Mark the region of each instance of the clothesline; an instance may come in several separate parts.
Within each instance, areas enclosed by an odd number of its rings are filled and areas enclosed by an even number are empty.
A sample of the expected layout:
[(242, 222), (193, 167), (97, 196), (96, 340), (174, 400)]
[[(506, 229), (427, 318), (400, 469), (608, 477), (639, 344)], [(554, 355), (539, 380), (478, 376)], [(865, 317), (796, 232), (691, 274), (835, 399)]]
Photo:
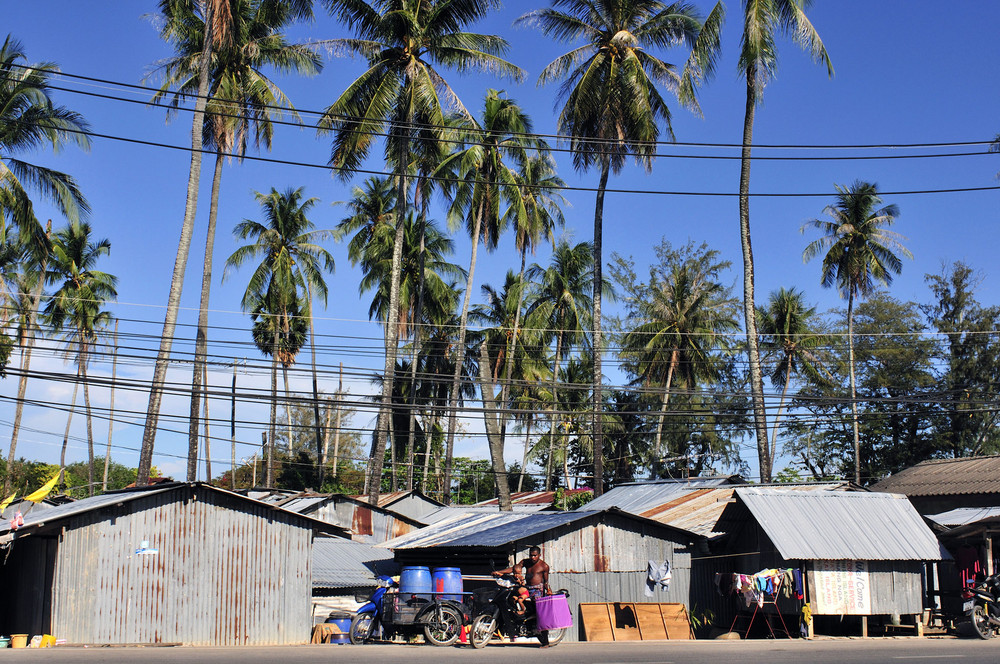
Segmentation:
[(801, 570), (794, 568), (773, 568), (760, 571), (754, 574), (726, 573), (716, 573), (715, 580), (718, 592), (722, 597), (736, 593), (742, 595), (747, 607), (755, 603), (761, 608), (765, 602), (774, 603), (780, 591), (787, 598), (804, 599)]

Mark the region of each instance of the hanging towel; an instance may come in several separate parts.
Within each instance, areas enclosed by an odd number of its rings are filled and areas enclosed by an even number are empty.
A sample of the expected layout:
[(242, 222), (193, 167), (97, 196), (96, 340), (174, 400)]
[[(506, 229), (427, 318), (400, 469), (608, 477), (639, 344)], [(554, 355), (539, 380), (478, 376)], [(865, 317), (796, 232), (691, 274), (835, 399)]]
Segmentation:
[(649, 560), (647, 568), (647, 578), (645, 583), (644, 594), (648, 597), (653, 597), (657, 588), (664, 590), (668, 590), (671, 579), (671, 570), (669, 561), (664, 560), (660, 565), (653, 560)]
[(804, 599), (802, 579), (801, 569), (796, 568), (793, 572), (794, 580), (794, 586), (796, 599), (800, 600)]

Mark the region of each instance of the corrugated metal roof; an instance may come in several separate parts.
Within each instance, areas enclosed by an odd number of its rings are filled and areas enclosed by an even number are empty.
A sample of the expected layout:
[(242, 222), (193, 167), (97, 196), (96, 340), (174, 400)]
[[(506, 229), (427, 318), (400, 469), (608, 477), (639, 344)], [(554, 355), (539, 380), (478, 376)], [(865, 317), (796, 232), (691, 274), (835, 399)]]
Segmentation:
[(935, 515), (925, 517), (941, 525), (952, 527), (973, 524), (988, 519), (995, 519), (1000, 517), (1000, 507), (971, 507), (967, 508), (959, 508)]
[(517, 542), (536, 541), (546, 532), (581, 521), (592, 520), (602, 514), (609, 513), (623, 519), (646, 523), (656, 528), (668, 529), (680, 533), (693, 540), (699, 538), (693, 533), (614, 509), (599, 511), (581, 511), (524, 513), (510, 512), (455, 516), (419, 530), (377, 545), (389, 549), (411, 549), (441, 547), (467, 547), (500, 548)]
[(1000, 493), (1000, 484), (997, 480), (1000, 475), (1000, 456), (984, 456), (953, 459), (928, 460), (901, 471), (879, 482), (871, 487), (873, 491), (900, 493), (909, 496), (935, 496), (969, 494), (991, 494)]
[[(33, 526), (40, 526), (106, 507), (122, 504), (146, 497), (178, 490), (187, 486), (197, 490), (207, 490), (228, 495), (236, 499), (260, 504), (260, 502), (241, 494), (203, 483), (179, 483), (159, 484), (152, 487), (117, 491), (86, 498), (36, 511), (32, 510), (23, 515), (24, 525), (18, 529), (19, 533)], [(297, 518), (305, 520), (321, 530), (347, 535), (345, 530), (337, 526), (320, 521), (306, 515), (290, 512)], [(10, 520), (0, 521), (0, 533), (10, 532)], [(269, 503), (269, 509), (288, 512), (289, 511)]]
[[(511, 501), (513, 505), (536, 505), (542, 507), (553, 505), (557, 492), (555, 491), (532, 491), (530, 492), (515, 492), (511, 494)], [(499, 506), (499, 498), (492, 498), (494, 499), (477, 502), (474, 506)], [(565, 496), (572, 496), (576, 494), (593, 491), (587, 487), (581, 489), (571, 489), (563, 491)]]
[(435, 547), (501, 547), (522, 539), (533, 537), (548, 530), (592, 516), (592, 513), (570, 512), (546, 513), (532, 513), (492, 512), (473, 516), (456, 516), (379, 545), (387, 548), (404, 549)]
[[(407, 498), (411, 498), (421, 500), (436, 506), (444, 506), (442, 503), (427, 496), (420, 492), (421, 491), (399, 491), (379, 494), (377, 503), (379, 507), (387, 508), (393, 504)], [(360, 500), (368, 501), (368, 495), (356, 495), (350, 497)]]
[[(641, 516), (708, 537), (716, 536), (722, 533), (717, 524), (727, 505), (734, 500), (732, 496), (736, 486), (722, 486), (714, 488), (691, 489), (667, 503), (653, 507), (641, 513)], [(828, 483), (810, 483), (781, 485), (780, 489), (784, 491), (834, 491), (846, 489), (849, 485), (844, 482), (830, 482)]]
[[(484, 515), (492, 515), (501, 513), (498, 506), (465, 505), (467, 506), (444, 507), (438, 508), (422, 516), (417, 520), (426, 525), (430, 525), (459, 517), (472, 517)], [(524, 514), (539, 512), (546, 508), (542, 505), (512, 505), (513, 513)]]
[(730, 483), (730, 477), (693, 478), (686, 480), (666, 480), (650, 482), (632, 483), (620, 485), (582, 506), (579, 511), (598, 511), (613, 507), (635, 514), (640, 514), (652, 508), (669, 502), (695, 489), (721, 486)]
[(736, 488), (735, 495), (750, 512), (784, 558), (788, 560), (941, 560), (942, 556), (938, 540), (905, 496), (883, 493), (831, 492), (807, 492), (772, 489)]
[(312, 558), (313, 588), (355, 588), (372, 586), (376, 577), (383, 574), (391, 576), (399, 573), (399, 566), (393, 559), (393, 553), (384, 549), (346, 539), (319, 537), (314, 540)]

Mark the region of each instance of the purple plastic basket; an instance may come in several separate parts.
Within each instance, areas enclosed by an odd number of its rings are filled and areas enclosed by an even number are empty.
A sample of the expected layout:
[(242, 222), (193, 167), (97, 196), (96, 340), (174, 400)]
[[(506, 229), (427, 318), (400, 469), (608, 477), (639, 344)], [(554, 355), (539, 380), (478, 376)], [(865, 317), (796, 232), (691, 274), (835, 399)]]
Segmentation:
[(566, 595), (556, 594), (535, 599), (538, 630), (549, 630), (572, 627), (572, 618)]

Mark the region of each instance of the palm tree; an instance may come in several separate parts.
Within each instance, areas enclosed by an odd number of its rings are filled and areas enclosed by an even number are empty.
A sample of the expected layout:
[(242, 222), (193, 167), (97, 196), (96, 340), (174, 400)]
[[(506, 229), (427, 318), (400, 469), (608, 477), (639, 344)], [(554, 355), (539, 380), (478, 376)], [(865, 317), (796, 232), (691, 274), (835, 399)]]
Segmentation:
[[(536, 154), (529, 156), (518, 174), (521, 202), (508, 208), (509, 224), (514, 227), (515, 242), (520, 258), (519, 282), (523, 284), (525, 277), (527, 252), (534, 253), (536, 246), (544, 239), (555, 246), (554, 229), (563, 226), (565, 221), (561, 207), (568, 203), (559, 192), (566, 184), (556, 173), (554, 161), (547, 152), (539, 150)], [(521, 332), (521, 316), (526, 288), (522, 287), (519, 291), (519, 300), (516, 305), (512, 331), (509, 338), (506, 356), (513, 359), (516, 355), (516, 348)], [(504, 374), (501, 386), (501, 403), (507, 404), (510, 398), (513, 362), (506, 362), (504, 369)], [(506, 433), (507, 417), (501, 420), (501, 439)], [(523, 482), (524, 462), (522, 462), (519, 485)]]
[(493, 465), (500, 511), (511, 511), (512, 507), (504, 457), (505, 431), (511, 405), (506, 399), (510, 391), (505, 384), (497, 395), (497, 384), (505, 372), (505, 381), (510, 381), (514, 365), (518, 373), (514, 378), (519, 384), (539, 382), (545, 378), (547, 372), (544, 359), (540, 357), (541, 344), (532, 338), (517, 347), (518, 355), (510, 358), (510, 336), (524, 299), (523, 291), (527, 285), (512, 271), (508, 271), (503, 289), (499, 291), (487, 284), (481, 288), (486, 302), (470, 311), (471, 320), (483, 328), (472, 334), (472, 344), (479, 347), (478, 378), (483, 405), (483, 415)]
[[(77, 366), (77, 383), (82, 384), (86, 414), (88, 449), (88, 494), (94, 494), (94, 449), (92, 420), (87, 371), (91, 351), (98, 340), (98, 330), (108, 325), (113, 316), (101, 307), (109, 300), (116, 298), (116, 277), (95, 269), (98, 259), (110, 253), (110, 242), (106, 239), (94, 241), (91, 237), (91, 227), (85, 222), (75, 222), (56, 232), (52, 245), (52, 255), (47, 280), (60, 284), (49, 300), (44, 310), (45, 318), (56, 332), (68, 327), (66, 339), (74, 353)], [(64, 440), (60, 462), (61, 468), (65, 468), (66, 441)], [(74, 404), (71, 402), (69, 418), (72, 418)]]
[[(388, 320), (397, 319), (403, 227), (408, 200), (406, 183), (413, 140), (437, 142), (446, 117), (441, 98), (467, 119), (470, 115), (437, 67), (449, 67), (461, 72), (480, 70), (520, 79), (522, 71), (502, 58), (508, 43), (499, 37), (466, 32), (465, 27), (481, 19), (500, 4), (495, 0), (323, 0), (329, 11), (354, 31), (357, 38), (333, 40), (334, 46), (351, 55), (358, 55), (367, 59), (367, 68), (327, 110), (319, 123), (321, 128), (336, 132), (330, 164), (342, 177), (349, 177), (366, 158), (377, 135), (386, 134), (386, 160), (395, 166), (397, 182), (397, 213)], [(386, 443), (397, 349), (396, 326), (386, 326), (386, 351), (380, 407), (368, 478), (369, 501), (377, 502)]]
[(713, 356), (722, 335), (738, 329), (729, 289), (717, 281), (719, 272), (729, 266), (728, 262), (716, 260), (718, 251), (706, 250), (696, 256), (690, 255), (685, 259), (670, 266), (669, 271), (662, 275), (652, 274), (648, 290), (648, 299), (636, 303), (641, 322), (622, 336), (622, 355), (633, 362), (639, 375), (646, 384), (663, 382), (663, 387), (653, 453), (658, 457), (663, 456), (662, 441), (663, 429), (674, 379), (679, 376), (688, 391), (693, 390), (700, 379), (715, 380), (718, 376), (718, 363)]
[[(748, 347), (751, 388), (761, 481), (770, 482), (773, 460), (768, 449), (766, 416), (763, 392), (763, 376), (760, 360), (754, 288), (754, 267), (749, 218), (749, 182), (755, 111), (762, 100), (764, 87), (775, 75), (777, 64), (777, 46), (774, 40), (779, 33), (789, 35), (810, 53), (815, 60), (826, 65), (829, 76), (833, 75), (832, 65), (822, 41), (804, 12), (812, 0), (743, 0), (744, 18), (738, 69), (746, 82), (746, 98), (741, 159), (739, 201), (740, 229), (743, 263), (743, 304)], [(721, 1), (715, 8), (706, 22), (706, 29), (718, 32), (724, 12)]]
[[(455, 177), (449, 216), (450, 225), (456, 226), (464, 221), (472, 242), (467, 280), (459, 322), (457, 349), (449, 409), (449, 420), (446, 444), (445, 487), (450, 486), (454, 439), (457, 423), (457, 403), (461, 368), (463, 364), (469, 311), (479, 244), (491, 251), (497, 247), (506, 221), (512, 216), (505, 213), (504, 205), (516, 208), (524, 203), (519, 191), (518, 170), (527, 160), (527, 148), (545, 147), (526, 137), (532, 130), (531, 120), (514, 101), (491, 89), (486, 93), (481, 121), (471, 120), (457, 134), (467, 145), (462, 146), (442, 162), (440, 170)], [(506, 476), (502, 450), (491, 447), (494, 469)], [(506, 480), (498, 477), (498, 485), (506, 486)]]
[[(434, 222), (421, 216), (421, 221), (411, 212), (406, 215), (403, 251), (399, 289), (398, 338), (410, 337), (415, 346), (418, 332), (430, 321), (452, 314), (455, 304), (450, 279), (460, 279), (466, 276), (465, 270), (446, 259), (454, 252), (454, 242), (440, 231)], [(360, 263), (363, 275), (360, 285), (361, 293), (375, 291), (369, 310), (369, 317), (377, 319), (386, 325), (393, 251), (394, 227), (386, 223), (377, 229)], [(407, 471), (407, 483), (411, 484), (414, 418), (410, 418), (400, 430), (407, 431), (406, 463), (410, 465)], [(410, 403), (411, 412), (415, 418), (417, 390), (409, 390), (406, 394)], [(410, 384), (418, 384), (415, 366), (409, 366), (409, 376), (403, 378)], [(398, 480), (394, 472), (392, 486), (396, 488)], [(418, 356), (414, 350), (411, 354), (411, 362)], [(400, 441), (394, 440), (392, 450), (396, 449)]]
[[(559, 118), (559, 133), (568, 137), (576, 169), (586, 171), (595, 166), (600, 172), (594, 218), (593, 337), (593, 423), (595, 495), (603, 494), (603, 445), (601, 412), (602, 392), (602, 338), (601, 315), (603, 280), (602, 233), (605, 190), (610, 172), (620, 173), (630, 154), (649, 172), (662, 125), (672, 140), (670, 109), (657, 89), (660, 85), (676, 94), (681, 103), (697, 109), (694, 90), (701, 77), (712, 73), (719, 34), (699, 34), (701, 25), (693, 7), (682, 2), (669, 5), (655, 0), (553, 0), (553, 7), (524, 14), (516, 23), (538, 26), (545, 35), (564, 42), (586, 42), (551, 62), (539, 75), (539, 85), (565, 78), (559, 95), (564, 105)], [(654, 50), (667, 48), (685, 43), (692, 49), (683, 71), (651, 54)]]
[(850, 187), (836, 186), (837, 192), (836, 203), (823, 209), (831, 220), (814, 219), (803, 225), (802, 230), (812, 226), (825, 235), (807, 245), (803, 253), (803, 260), (807, 261), (825, 251), (821, 269), (821, 282), (824, 287), (837, 287), (840, 296), (848, 299), (847, 317), (848, 330), (850, 382), (855, 461), (855, 483), (860, 485), (860, 444), (856, 390), (853, 332), (853, 318), (854, 300), (858, 297), (866, 297), (876, 290), (876, 284), (890, 285), (894, 275), (901, 273), (902, 263), (899, 254), (912, 260), (912, 255), (900, 242), (906, 238), (888, 229), (900, 214), (895, 204), (883, 206), (876, 184), (857, 180)]
[[(8, 35), (0, 49), (0, 217), (7, 217), (16, 226), (22, 248), (30, 252), (31, 271), (43, 274), (50, 247), (47, 232), (36, 219), (30, 192), (34, 192), (53, 204), (71, 221), (85, 217), (90, 211), (88, 203), (72, 177), (59, 171), (29, 163), (20, 158), (20, 154), (49, 145), (55, 152), (68, 143), (74, 143), (85, 149), (89, 147), (88, 124), (79, 114), (51, 102), (49, 79), (58, 69), (54, 62), (27, 63), (22, 44)], [(45, 280), (36, 278), (37, 289), (21, 349), (21, 368), (8, 459), (8, 469), (14, 463), (23, 410), (31, 352), (34, 345), (37, 311)], [(11, 473), (4, 480), (4, 494), (9, 493)]]
[[(319, 72), (323, 65), (313, 45), (289, 45), (280, 31), (293, 21), (312, 17), (311, 3), (301, 0), (233, 0), (230, 10), (231, 39), (214, 53), (210, 73), (210, 100), (206, 108), (204, 144), (215, 149), (216, 153), (202, 281), (201, 301), (193, 371), (189, 432), (188, 481), (194, 481), (198, 451), (199, 406), (202, 396), (201, 377), (204, 371), (207, 352), (208, 306), (212, 273), (213, 253), (222, 167), (226, 156), (242, 161), (251, 135), (256, 145), (270, 149), (273, 132), (272, 117), (280, 114), (280, 106), (291, 107), (289, 100), (277, 86), (261, 72), (267, 65), (282, 71), (294, 71), (310, 75)], [(152, 99), (157, 103), (172, 91), (171, 106), (177, 109), (187, 96), (197, 93), (200, 62), (205, 32), (204, 23), (192, 4), (179, 8), (167, 18), (177, 24), (171, 29), (182, 38), (177, 43), (178, 55), (161, 62), (157, 70), (162, 72), (164, 83)], [(314, 359), (314, 401), (318, 413), (318, 390), (316, 384)]]
[[(198, 63), (198, 84), (192, 123), (192, 146), (184, 214), (157, 357), (155, 362), (135, 484), (142, 486), (148, 483), (152, 462), (153, 451), (168, 362), (175, 329), (196, 214), (203, 145), (204, 115), (209, 93), (209, 74), (212, 51), (228, 43), (231, 38), (231, 0), (204, 0), (201, 8), (204, 14), (202, 43), (203, 47)], [(185, 15), (189, 8), (189, 0), (159, 0), (159, 12), (165, 19), (160, 38), (172, 43), (182, 52), (181, 46), (191, 37), (178, 29), (187, 24), (182, 20), (173, 20), (172, 17)]]
[[(400, 339), (412, 335), (415, 328), (424, 323), (415, 316), (421, 280), (424, 288), (423, 315), (432, 319), (449, 314), (454, 303), (449, 279), (465, 278), (466, 274), (461, 267), (446, 260), (454, 251), (454, 241), (442, 233), (432, 219), (424, 222), (424, 247), (421, 253), (419, 240), (420, 224), (412, 212), (405, 217), (404, 241), (399, 290), (400, 305), (396, 322)], [(359, 263), (362, 273), (359, 289), (361, 294), (374, 292), (368, 313), (370, 319), (377, 319), (385, 325), (387, 321), (395, 229), (392, 225), (384, 224), (376, 230)], [(421, 259), (425, 269), (420, 273)]]
[[(325, 304), (328, 290), (322, 273), (335, 270), (332, 254), (315, 243), (331, 237), (331, 232), (324, 230), (316, 230), (306, 215), (318, 199), (303, 199), (303, 188), (288, 189), (282, 193), (273, 188), (266, 194), (257, 191), (254, 195), (261, 206), (265, 223), (245, 219), (234, 228), (234, 236), (239, 240), (253, 240), (250, 244), (239, 246), (227, 260), (223, 280), (227, 278), (231, 269), (237, 269), (249, 261), (257, 261), (242, 300), (243, 311), (254, 312), (263, 309), (273, 316), (279, 316), (284, 335), (291, 335), (291, 320), (299, 310), (308, 317), (310, 337), (314, 336), (312, 309), (313, 297), (318, 295)], [(273, 480), (271, 465), (268, 466), (268, 484)], [(268, 445), (274, 446), (273, 435)], [(279, 346), (276, 338), (273, 346)]]
[(271, 377), (271, 406), (269, 424), (269, 450), (267, 456), (267, 487), (272, 485), (276, 437), (277, 381), (278, 364), (282, 366), (286, 398), (287, 441), (290, 446), (293, 439), (292, 428), (292, 411), (287, 368), (294, 362), (308, 335), (308, 303), (301, 298), (295, 299), (293, 294), (281, 294), (276, 290), (259, 296), (257, 306), (251, 313), (252, 326), (251, 333), (254, 344), (264, 356), (272, 358)]
[(818, 352), (826, 340), (814, 330), (816, 309), (806, 305), (803, 292), (793, 289), (780, 288), (770, 294), (767, 306), (758, 308), (757, 314), (761, 345), (764, 349), (764, 359), (773, 366), (769, 379), (774, 387), (782, 385), (782, 394), (772, 427), (770, 454), (771, 459), (776, 458), (779, 424), (793, 376), (803, 374), (820, 383), (825, 382)]
[(585, 337), (584, 330), (590, 322), (589, 316), (592, 309), (593, 245), (587, 241), (573, 246), (564, 240), (557, 244), (547, 268), (534, 264), (527, 269), (528, 280), (538, 283), (538, 288), (528, 308), (529, 314), (537, 325), (543, 325), (548, 337), (556, 340), (551, 373), (549, 433), (548, 438), (549, 447), (546, 490), (551, 490), (552, 461), (555, 450), (556, 431), (559, 421), (558, 412), (559, 397), (558, 382), (563, 358), (571, 355), (572, 347)]

